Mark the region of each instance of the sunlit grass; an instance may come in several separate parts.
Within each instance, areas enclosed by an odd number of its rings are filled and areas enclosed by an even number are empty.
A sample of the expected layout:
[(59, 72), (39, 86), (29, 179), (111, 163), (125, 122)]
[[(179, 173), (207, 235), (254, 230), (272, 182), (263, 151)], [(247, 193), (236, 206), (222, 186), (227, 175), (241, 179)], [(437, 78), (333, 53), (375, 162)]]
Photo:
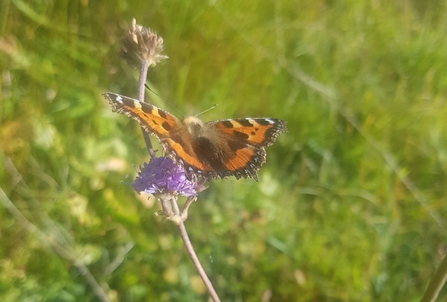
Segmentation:
[(87, 267), (112, 300), (127, 301), (147, 300), (192, 301), (206, 296), (173, 226), (152, 214), (160, 209), (156, 202), (144, 207), (127, 183), (135, 173), (135, 167), (148, 158), (137, 123), (112, 113), (100, 93), (110, 91), (136, 97), (137, 73), (119, 59), (117, 43), (132, 18), (158, 32), (164, 39), (168, 60), (150, 71), (150, 84), (162, 97), (153, 102), (180, 117), (199, 113), (216, 103), (220, 106), (201, 117), (205, 120), (253, 116), (270, 116), (288, 120), (289, 131), (267, 150), (267, 163), (260, 171), (259, 182), (232, 179), (212, 182), (191, 208), (187, 226), (196, 250), (223, 301), (258, 301), (271, 295), (273, 301), (418, 301), (445, 251), (447, 121), (445, 43), (447, 8), (440, 2), (378, 2), (358, 1), (256, 2), (148, 3), (144, 1), (70, 4), (59, 2), (42, 2), (31, 6), (24, 1), (6, 1), (2, 5), (7, 14), (0, 24), (0, 68), (2, 75), (0, 118), (0, 155), (4, 169), (0, 169), (0, 189), (32, 224), (69, 248), (73, 260), (62, 257), (7, 210), (1, 209), (0, 294), (6, 302), (30, 299), (51, 301), (96, 300), (92, 287), (74, 265), (75, 258)]

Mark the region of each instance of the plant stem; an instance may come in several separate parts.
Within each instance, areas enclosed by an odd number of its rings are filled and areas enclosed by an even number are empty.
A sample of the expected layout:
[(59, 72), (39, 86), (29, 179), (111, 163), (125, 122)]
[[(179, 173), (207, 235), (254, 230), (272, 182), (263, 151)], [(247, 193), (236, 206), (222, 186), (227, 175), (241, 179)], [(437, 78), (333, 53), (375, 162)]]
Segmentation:
[[(211, 297), (214, 302), (221, 302), (219, 297), (201, 264), (196, 254), (192, 244), (189, 238), (186, 228), (182, 219), (178, 219), (178, 226), (180, 233), (182, 239), (189, 255), (201, 278), (205, 285), (208, 290)], [(177, 202), (176, 198), (171, 198), (171, 205), (175, 216), (180, 217), (180, 211)]]
[[(149, 66), (149, 64), (147, 60), (143, 60), (140, 68), (139, 81), (138, 89), (139, 101), (141, 102), (145, 102), (145, 83), (147, 78), (147, 74)], [(155, 153), (152, 147), (152, 146), (149, 135), (142, 127), (141, 130), (144, 138), (147, 149), (151, 157), (155, 157)]]
[[(202, 266), (195, 252), (192, 244), (190, 240), (179, 209), (176, 198), (171, 198), (171, 207), (173, 212), (173, 216), (179, 218), (174, 220), (179, 227), (180, 235), (185, 245), (187, 251), (203, 282), (208, 290), (211, 297), (214, 302), (221, 302), (212, 284)], [(144, 102), (145, 86), (145, 82), (147, 77), (147, 73), (149, 65), (145, 59), (142, 63), (140, 70), (139, 81), (138, 90), (139, 88), (139, 98), (140, 102)], [(141, 128), (146, 145), (151, 157), (155, 156), (148, 133)], [(167, 208), (166, 201), (161, 200), (163, 211), (168, 217), (172, 215)], [(186, 207), (186, 216), (187, 214), (187, 209), (194, 199), (195, 198), (188, 199), (189, 203), (188, 207)]]
[(420, 301), (423, 302), (430, 302), (435, 301), (440, 291), (443, 287), (447, 280), (447, 254), (445, 254), (435, 273), (435, 274), (430, 281), (424, 294)]

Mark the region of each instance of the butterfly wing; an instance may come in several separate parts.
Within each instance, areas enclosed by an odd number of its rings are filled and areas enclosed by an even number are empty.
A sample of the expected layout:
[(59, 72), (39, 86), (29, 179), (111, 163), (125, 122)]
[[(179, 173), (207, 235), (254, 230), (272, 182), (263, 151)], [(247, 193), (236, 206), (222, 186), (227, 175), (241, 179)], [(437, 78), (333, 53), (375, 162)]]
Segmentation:
[(108, 102), (112, 108), (113, 112), (122, 113), (137, 121), (144, 130), (150, 134), (157, 136), (160, 140), (169, 137), (169, 132), (180, 124), (180, 122), (176, 117), (165, 111), (147, 103), (144, 103), (132, 98), (113, 93), (108, 92), (102, 94), (103, 96)]
[(174, 160), (179, 164), (184, 167), (185, 171), (189, 173), (196, 173), (204, 175), (208, 179), (212, 177), (215, 173), (211, 167), (205, 163), (200, 161), (191, 145), (191, 136), (184, 126), (176, 117), (169, 113), (152, 105), (128, 97), (113, 93), (103, 93), (104, 98), (108, 101), (114, 112), (121, 113), (137, 121), (144, 130), (148, 133), (157, 136), (167, 155), (171, 155)]
[(280, 134), (287, 131), (286, 122), (279, 119), (265, 118), (241, 118), (216, 121), (206, 123), (206, 126), (214, 132), (217, 147), (214, 153), (207, 154), (207, 159), (220, 177), (224, 177), (234, 175), (237, 179), (251, 177), (257, 180), (257, 172), (266, 160), (266, 153), (264, 147), (272, 145)]
[(269, 146), (273, 144), (281, 133), (287, 131), (286, 122), (280, 119), (268, 118), (240, 118), (238, 119), (232, 119), (209, 122), (206, 124), (210, 124), (221, 133), (229, 134), (238, 138), (238, 140), (244, 141), (248, 144), (261, 147)]

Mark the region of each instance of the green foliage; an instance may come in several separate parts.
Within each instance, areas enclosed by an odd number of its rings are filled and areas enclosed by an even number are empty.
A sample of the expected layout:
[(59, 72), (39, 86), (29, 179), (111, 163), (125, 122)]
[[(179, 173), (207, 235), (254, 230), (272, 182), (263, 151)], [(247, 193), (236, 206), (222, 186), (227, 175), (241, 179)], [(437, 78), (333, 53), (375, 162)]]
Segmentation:
[(203, 1), (199, 2), (133, 1), (41, 1), (5, 0), (0, 5), (0, 158), (4, 169), (0, 169), (0, 295), (3, 301), (97, 301), (100, 286), (111, 301), (205, 301), (208, 296), (186, 253), (175, 226), (152, 214), (160, 209), (157, 202), (135, 194), (125, 183), (131, 181), (137, 166), (148, 158), (139, 128), (133, 121), (112, 113), (100, 93), (110, 91), (136, 97), (137, 71), (129, 68), (118, 56), (118, 42), (133, 17), (162, 36), (169, 59), (149, 71), (150, 85), (166, 102), (154, 98), (156, 104), (180, 116), (201, 112), (216, 102), (220, 105), (203, 119), (255, 116), (270, 116), (288, 120), (289, 133), (283, 134), (273, 148), (269, 146), (267, 164), (260, 170), (259, 181), (230, 179), (211, 182), (209, 189), (199, 194), (198, 201), (192, 205), (186, 225), (195, 248), (222, 301), (419, 301), (446, 248), (447, 114), (447, 92), (446, 43), (447, 7), (443, 1)]

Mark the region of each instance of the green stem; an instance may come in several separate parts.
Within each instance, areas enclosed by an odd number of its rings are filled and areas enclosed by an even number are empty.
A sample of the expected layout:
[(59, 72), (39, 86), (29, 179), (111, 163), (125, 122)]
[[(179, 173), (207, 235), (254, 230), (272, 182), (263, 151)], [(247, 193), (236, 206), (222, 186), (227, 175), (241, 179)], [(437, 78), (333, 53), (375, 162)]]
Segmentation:
[(431, 302), (435, 301), (440, 291), (443, 287), (446, 282), (447, 278), (447, 254), (445, 254), (433, 277), (430, 281), (424, 294), (420, 301), (423, 302)]

